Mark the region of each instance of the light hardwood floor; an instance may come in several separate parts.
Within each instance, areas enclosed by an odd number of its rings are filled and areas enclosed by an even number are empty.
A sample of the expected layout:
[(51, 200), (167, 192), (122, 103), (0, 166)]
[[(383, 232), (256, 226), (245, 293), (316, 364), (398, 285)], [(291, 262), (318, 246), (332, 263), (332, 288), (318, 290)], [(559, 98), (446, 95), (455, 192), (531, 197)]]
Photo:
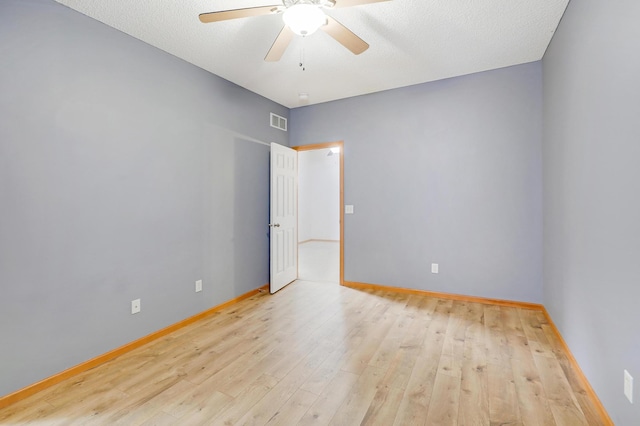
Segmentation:
[(258, 294), (172, 334), (1, 410), (0, 424), (75, 425), (297, 425), (597, 425), (602, 423), (542, 312), (381, 291), (363, 291), (324, 283), (296, 282), (274, 295)]

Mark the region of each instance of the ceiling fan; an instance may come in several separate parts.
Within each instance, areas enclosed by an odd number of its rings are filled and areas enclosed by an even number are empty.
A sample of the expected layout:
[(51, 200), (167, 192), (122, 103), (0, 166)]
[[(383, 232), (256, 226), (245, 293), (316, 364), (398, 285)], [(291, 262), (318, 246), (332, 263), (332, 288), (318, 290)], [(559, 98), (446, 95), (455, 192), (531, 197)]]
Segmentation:
[(343, 25), (330, 16), (326, 15), (323, 9), (341, 8), (381, 2), (390, 0), (281, 0), (280, 4), (219, 11), (199, 14), (200, 22), (207, 23), (256, 16), (282, 13), (285, 24), (265, 57), (265, 61), (275, 62), (279, 60), (295, 35), (307, 36), (319, 29), (325, 32), (353, 53), (357, 55), (368, 49), (369, 45), (363, 40)]

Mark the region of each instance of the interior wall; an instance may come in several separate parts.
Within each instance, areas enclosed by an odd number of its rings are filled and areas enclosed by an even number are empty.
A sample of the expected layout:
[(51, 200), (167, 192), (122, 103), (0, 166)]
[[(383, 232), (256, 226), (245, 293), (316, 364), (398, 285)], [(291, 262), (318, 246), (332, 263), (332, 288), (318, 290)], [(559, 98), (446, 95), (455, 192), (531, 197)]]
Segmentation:
[[(0, 395), (6, 394), (268, 283), (269, 148), (250, 139), (288, 144), (287, 134), (269, 126), (269, 112), (288, 117), (287, 109), (54, 2), (46, 0), (2, 0), (0, 6), (0, 238)], [(142, 313), (130, 314), (130, 301), (141, 297)], [(193, 288), (197, 279), (204, 279), (204, 291), (196, 294)]]
[[(345, 184), (345, 204), (354, 204), (354, 215), (345, 215), (345, 280), (461, 294), (535, 302), (542, 302), (541, 143), (541, 63), (528, 64), (291, 110), (290, 139), (300, 145), (337, 140), (344, 140)], [(430, 263), (439, 263), (440, 274), (430, 274)]]
[(638, 195), (640, 186), (640, 128), (637, 121), (640, 116), (640, 57), (637, 53), (640, 47), (640, 3), (632, 0), (613, 2), (587, 0), (571, 1), (543, 61), (544, 91), (544, 295), (545, 305), (616, 425), (640, 425), (640, 405), (629, 403), (623, 393), (623, 370), (627, 369), (638, 382), (640, 378), (640, 333), (636, 327), (640, 322), (640, 199)]
[(339, 209), (340, 197), (340, 154), (328, 156), (329, 148), (325, 149), (302, 151), (298, 152), (299, 183), (298, 188), (298, 238), (300, 243), (311, 239), (339, 241), (340, 237)]

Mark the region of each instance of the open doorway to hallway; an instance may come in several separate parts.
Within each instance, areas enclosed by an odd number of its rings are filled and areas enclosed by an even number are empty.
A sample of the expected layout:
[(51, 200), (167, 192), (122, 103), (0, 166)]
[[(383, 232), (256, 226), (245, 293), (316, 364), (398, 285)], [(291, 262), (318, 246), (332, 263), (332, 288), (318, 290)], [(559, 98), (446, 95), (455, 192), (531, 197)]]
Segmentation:
[(341, 247), (342, 229), (341, 225), (342, 215), (342, 181), (341, 177), (342, 163), (342, 143), (338, 144), (322, 144), (306, 149), (299, 149), (298, 158), (298, 174), (299, 178), (298, 199), (298, 278), (302, 280), (333, 283), (341, 283)]

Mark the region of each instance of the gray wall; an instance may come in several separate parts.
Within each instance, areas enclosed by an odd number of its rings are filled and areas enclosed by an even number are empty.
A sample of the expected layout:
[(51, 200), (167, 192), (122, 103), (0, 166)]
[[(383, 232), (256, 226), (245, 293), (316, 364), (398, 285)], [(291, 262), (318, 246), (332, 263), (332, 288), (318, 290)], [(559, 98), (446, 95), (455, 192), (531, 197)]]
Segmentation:
[(640, 333), (637, 328), (640, 323), (640, 74), (640, 3), (635, 0), (613, 2), (584, 0), (571, 2), (543, 60), (544, 92), (544, 142), (543, 146), (544, 180), (544, 293), (546, 306), (589, 380), (617, 425), (640, 425), (640, 403), (630, 404), (623, 395), (623, 369), (629, 370), (636, 380), (636, 400), (640, 395)]
[[(1, 0), (0, 5), (0, 301), (0, 396), (268, 283), (268, 148), (236, 135), (287, 144), (287, 134), (269, 127), (269, 111), (288, 117), (287, 109), (51, 1)], [(142, 298), (142, 313), (130, 315), (130, 300)], [(195, 294), (193, 282), (204, 279), (204, 292)]]
[[(294, 145), (340, 140), (345, 141), (345, 204), (354, 204), (355, 214), (345, 216), (345, 280), (428, 290), (534, 302), (542, 302), (541, 145), (541, 63), (529, 64), (291, 110), (290, 143)], [(440, 274), (430, 274), (431, 262), (439, 263)]]

